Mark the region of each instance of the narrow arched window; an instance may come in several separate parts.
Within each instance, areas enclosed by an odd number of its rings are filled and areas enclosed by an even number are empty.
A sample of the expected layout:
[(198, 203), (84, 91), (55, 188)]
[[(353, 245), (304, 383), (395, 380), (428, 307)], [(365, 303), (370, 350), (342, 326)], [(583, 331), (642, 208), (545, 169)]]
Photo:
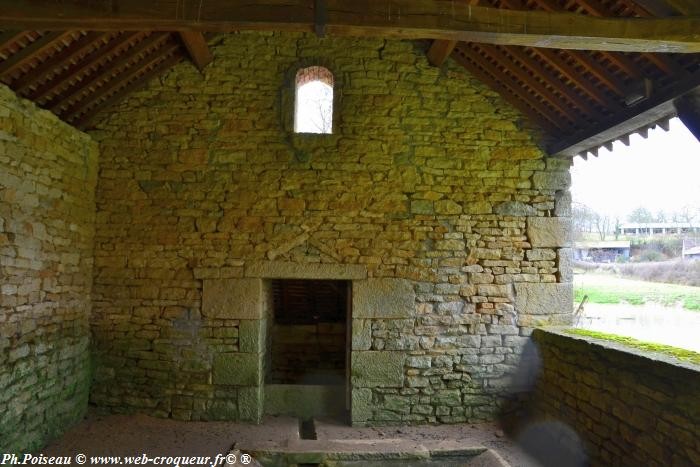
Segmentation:
[(332, 73), (326, 68), (318, 66), (312, 66), (298, 70), (296, 77), (294, 132), (299, 133), (315, 133), (328, 134), (332, 133), (333, 113), (333, 87), (334, 81)]

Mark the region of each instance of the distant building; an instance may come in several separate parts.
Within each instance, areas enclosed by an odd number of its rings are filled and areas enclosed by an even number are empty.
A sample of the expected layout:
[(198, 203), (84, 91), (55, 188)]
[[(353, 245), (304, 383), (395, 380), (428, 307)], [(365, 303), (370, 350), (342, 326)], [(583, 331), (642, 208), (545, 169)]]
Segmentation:
[(588, 241), (586, 242), (576, 242), (574, 250), (574, 259), (580, 261), (603, 262), (614, 262), (620, 257), (628, 260), (630, 256), (630, 241)]
[(682, 259), (700, 259), (700, 240), (696, 239), (684, 239), (683, 243), (682, 254)]
[(625, 223), (620, 225), (620, 234), (629, 236), (644, 235), (648, 236), (657, 235), (676, 235), (694, 233), (700, 233), (700, 226), (694, 226), (689, 223), (665, 222), (656, 222), (654, 223)]

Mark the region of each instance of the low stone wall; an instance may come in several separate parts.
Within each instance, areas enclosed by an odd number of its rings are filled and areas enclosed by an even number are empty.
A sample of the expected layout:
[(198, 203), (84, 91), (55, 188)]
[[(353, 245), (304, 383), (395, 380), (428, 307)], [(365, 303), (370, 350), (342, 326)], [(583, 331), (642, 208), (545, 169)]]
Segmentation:
[(552, 451), (571, 451), (560, 454), (570, 461), (578, 459), (578, 465), (681, 466), (700, 465), (700, 366), (682, 363), (672, 358), (633, 350), (611, 342), (552, 331), (537, 330), (532, 334), (542, 361), (541, 372), (528, 405), (532, 418), (519, 435), (530, 448), (547, 450), (550, 461)]
[(97, 173), (98, 147), (89, 137), (62, 122), (50, 112), (39, 109), (28, 101), (19, 98), (5, 86), (0, 85), (0, 326), (0, 452), (25, 451), (39, 447), (82, 416), (86, 410), (89, 387), (89, 320), (92, 276), (95, 205), (94, 197)]

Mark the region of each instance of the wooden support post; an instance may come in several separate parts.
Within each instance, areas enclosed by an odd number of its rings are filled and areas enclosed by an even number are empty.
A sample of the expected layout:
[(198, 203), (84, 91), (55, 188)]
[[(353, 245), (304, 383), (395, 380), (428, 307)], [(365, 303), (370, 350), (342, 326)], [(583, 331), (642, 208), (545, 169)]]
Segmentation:
[(194, 31), (180, 31), (179, 35), (188, 52), (190, 58), (194, 65), (198, 68), (200, 72), (213, 60), (213, 56), (202, 33)]

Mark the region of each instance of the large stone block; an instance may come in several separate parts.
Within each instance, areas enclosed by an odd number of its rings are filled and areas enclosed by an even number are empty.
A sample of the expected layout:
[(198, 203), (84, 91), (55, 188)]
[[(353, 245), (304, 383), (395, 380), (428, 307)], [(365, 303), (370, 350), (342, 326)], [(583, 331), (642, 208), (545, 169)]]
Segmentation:
[(569, 283), (514, 283), (515, 296), (514, 303), (517, 313), (532, 315), (569, 314), (573, 312), (573, 285)]
[(557, 251), (558, 266), (559, 274), (559, 278), (560, 282), (573, 282), (573, 249), (569, 248), (562, 248)]
[(374, 278), (353, 282), (353, 295), (352, 314), (353, 318), (408, 318), (415, 316), (415, 293), (412, 282), (404, 279), (390, 278)]
[(527, 225), (527, 235), (530, 243), (533, 248), (541, 248), (548, 247), (552, 248), (561, 247), (568, 247), (571, 243), (571, 222), (570, 218), (550, 217), (529, 217)]
[(261, 423), (263, 412), (263, 403), (264, 399), (263, 394), (263, 386), (251, 386), (249, 387), (243, 387), (238, 390), (238, 407), (240, 420), (244, 421), (248, 421), (256, 423)]
[(353, 388), (370, 387), (402, 387), (404, 380), (404, 364), (406, 356), (404, 352), (396, 351), (353, 351), (352, 356), (351, 371)]
[(263, 307), (264, 299), (262, 279), (246, 278), (240, 279), (209, 279), (203, 281), (203, 292), (202, 315), (207, 318), (232, 319), (261, 319), (263, 315)]
[(373, 411), (372, 396), (372, 390), (368, 388), (355, 388), (352, 390), (351, 401), (351, 418), (353, 425), (357, 423), (362, 423), (371, 420)]
[(372, 342), (371, 337), (371, 321), (363, 319), (352, 319), (352, 350), (370, 350)]
[(261, 355), (256, 353), (223, 353), (215, 356), (213, 364), (213, 380), (214, 384), (245, 386), (257, 386), (261, 385), (262, 365)]
[(279, 261), (255, 261), (248, 263), (245, 269), (245, 276), (253, 278), (306, 279), (352, 280), (367, 278), (367, 269), (364, 265), (348, 264), (339, 264), (299, 263)]
[(572, 214), (572, 200), (571, 193), (568, 189), (566, 190), (559, 190), (555, 192), (555, 202), (554, 215), (558, 217), (570, 217)]
[(241, 320), (239, 327), (239, 351), (247, 353), (263, 353), (265, 350), (264, 346), (265, 342), (266, 320)]
[(537, 209), (532, 206), (519, 201), (507, 201), (495, 206), (494, 211), (496, 214), (508, 216), (537, 216)]
[(564, 190), (568, 189), (571, 183), (571, 177), (568, 170), (558, 170), (556, 171), (537, 171), (533, 176), (533, 186), (535, 189), (552, 190)]

